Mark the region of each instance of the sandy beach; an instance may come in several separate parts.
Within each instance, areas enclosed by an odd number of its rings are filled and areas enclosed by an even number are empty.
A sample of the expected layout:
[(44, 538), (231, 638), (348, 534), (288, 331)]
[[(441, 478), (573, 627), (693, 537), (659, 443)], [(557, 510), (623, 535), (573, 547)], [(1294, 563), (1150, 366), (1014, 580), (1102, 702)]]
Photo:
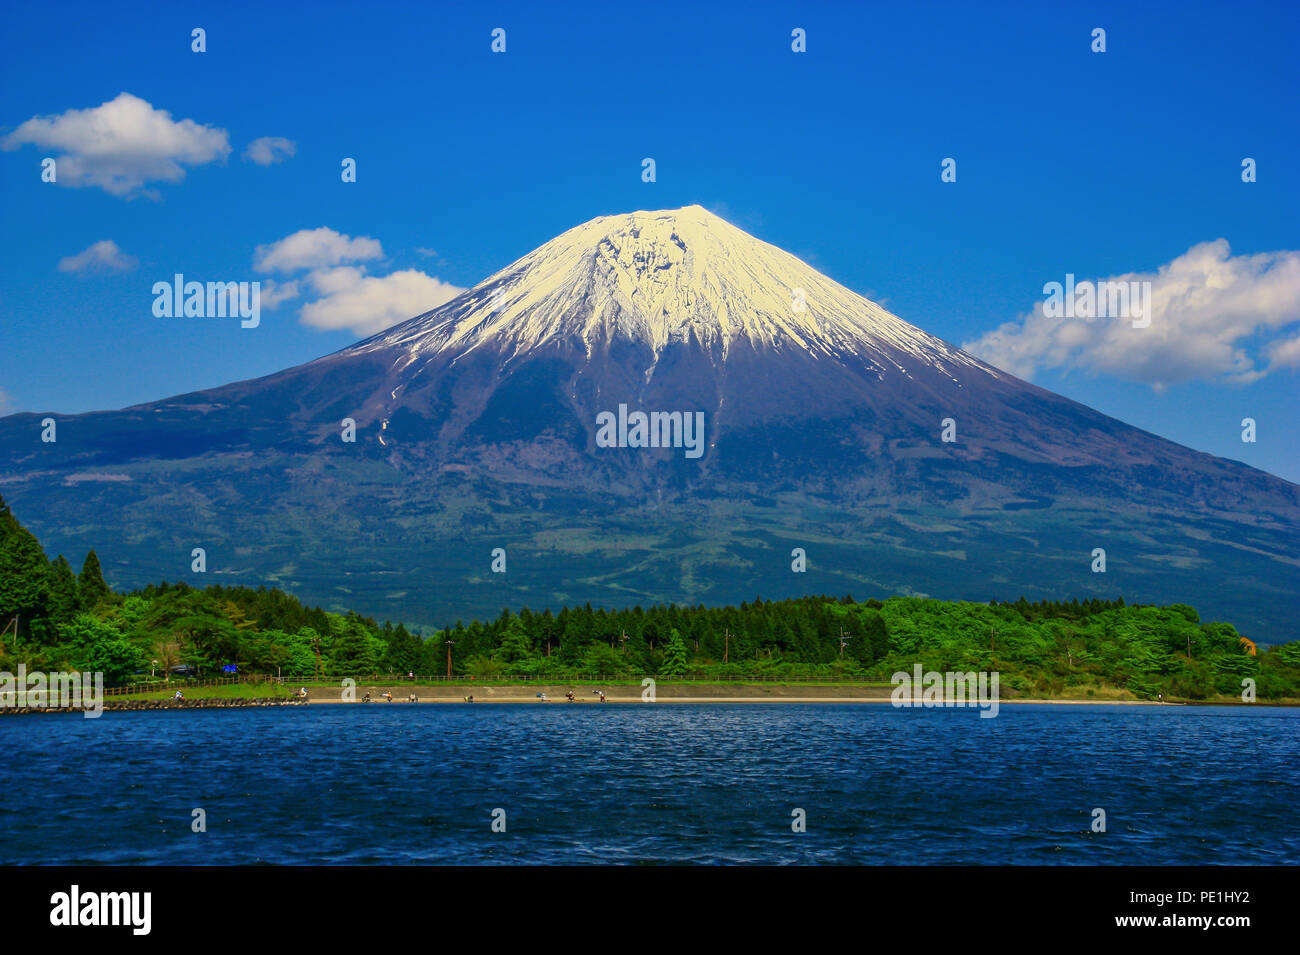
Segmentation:
[[(640, 685), (616, 685), (603, 688), (609, 703), (711, 704), (746, 703), (795, 704), (800, 703), (838, 703), (889, 704), (892, 698), (893, 687), (771, 684), (713, 685), (694, 686), (679, 683), (657, 685), (653, 700), (643, 699)], [(414, 693), (418, 703), (466, 703), (465, 697), (472, 695), (475, 703), (496, 703), (550, 705), (599, 705), (600, 701), (591, 685), (570, 687), (562, 685), (533, 686), (460, 684), (455, 686), (356, 686), (354, 699), (344, 699), (342, 688), (311, 688), (308, 701), (313, 704), (341, 704), (362, 703), (367, 692), (374, 704), (389, 705), (384, 694), (391, 692), (393, 705), (410, 703), (409, 696)], [(1010, 699), (1004, 696), (999, 699), (999, 704), (1036, 703), (1087, 705), (1117, 704), (1151, 706), (1182, 704), (1130, 699)], [(564, 695), (571, 688), (576, 695), (571, 704)], [(922, 697), (912, 699), (916, 706), (922, 705)], [(538, 693), (545, 693), (547, 700), (539, 699)]]

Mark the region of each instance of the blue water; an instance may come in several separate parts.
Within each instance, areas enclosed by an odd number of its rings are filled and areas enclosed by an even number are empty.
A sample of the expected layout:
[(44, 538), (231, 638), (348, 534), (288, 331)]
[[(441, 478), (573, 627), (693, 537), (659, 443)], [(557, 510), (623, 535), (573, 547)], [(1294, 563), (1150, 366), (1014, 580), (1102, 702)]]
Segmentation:
[[(1300, 709), (1006, 705), (994, 720), (963, 710), (897, 710), (882, 704), (377, 705), (104, 714), (99, 720), (54, 715), (0, 719), (0, 863), (641, 863), (645, 862), (989, 864), (1016, 863), (1300, 863)], [(1107, 833), (1090, 831), (1094, 806), (1107, 811)], [(191, 832), (192, 809), (206, 809), (207, 832)], [(794, 808), (806, 810), (807, 832), (790, 830)], [(490, 831), (494, 808), (505, 809), (506, 832)]]

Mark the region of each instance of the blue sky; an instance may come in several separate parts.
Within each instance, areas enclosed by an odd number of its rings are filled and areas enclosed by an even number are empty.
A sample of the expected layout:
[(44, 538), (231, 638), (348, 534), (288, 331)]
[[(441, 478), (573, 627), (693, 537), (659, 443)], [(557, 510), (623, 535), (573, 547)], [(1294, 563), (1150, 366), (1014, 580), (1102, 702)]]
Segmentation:
[[(567, 228), (600, 214), (700, 203), (933, 333), (991, 358), (989, 333), (1005, 324), (1023, 376), (1160, 435), (1300, 481), (1297, 412), (1300, 314), (1300, 185), (1289, 165), (1300, 152), (1294, 44), (1300, 5), (1280, 4), (567, 4), (318, 4), (6, 4), (0, 34), (0, 205), (5, 229), (0, 284), (0, 410), (73, 412), (116, 407), (274, 372), (350, 344), (358, 331), (305, 325), (304, 314), (336, 315), (348, 303), (392, 294), (396, 308), (425, 289), (470, 285)], [(1067, 272), (1089, 280), (1139, 273), (1172, 296), (1155, 333), (1116, 340), (1096, 330), (1076, 342), (1025, 318)], [(225, 320), (154, 318), (151, 286), (179, 271), (196, 280), (298, 282), (299, 295), (264, 313), (255, 331)], [(333, 272), (257, 270), (281, 239), (326, 228)], [(85, 114), (128, 93), (155, 125), (110, 131), (128, 145), (107, 158), (96, 150), (97, 122), (120, 122), (125, 112)], [(267, 136), (292, 142), (293, 155), (265, 165), (244, 157), (248, 144)], [(43, 157), (59, 158), (59, 183), (40, 181)], [(1258, 443), (1241, 442), (1241, 418), (1258, 420)], [(940, 182), (940, 161), (957, 159), (957, 182)], [(357, 182), (340, 181), (342, 158), (357, 159)], [(807, 30), (807, 53), (791, 52), (792, 28)], [(1257, 182), (1241, 182), (1242, 158), (1257, 160)], [(506, 53), (489, 51), (494, 27), (506, 29)], [(642, 158), (656, 159), (657, 182), (641, 181)], [(191, 52), (192, 28), (205, 29), (207, 52)], [(1091, 52), (1093, 28), (1106, 29), (1106, 53)]]

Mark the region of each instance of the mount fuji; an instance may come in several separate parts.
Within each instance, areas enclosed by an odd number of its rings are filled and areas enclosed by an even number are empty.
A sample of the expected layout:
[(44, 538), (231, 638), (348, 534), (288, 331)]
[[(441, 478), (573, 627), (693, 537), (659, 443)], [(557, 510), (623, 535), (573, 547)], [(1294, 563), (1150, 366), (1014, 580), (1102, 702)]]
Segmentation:
[[(1244, 465), (1188, 449), (1013, 377), (937, 338), (699, 207), (604, 216), (567, 231), (447, 303), (333, 354), (270, 376), (111, 412), (59, 416), (57, 443), (40, 442), (40, 413), (0, 419), (0, 492), (53, 553), (98, 549), (109, 581), (120, 588), (164, 579), (283, 587), (306, 600), (409, 623), (440, 624), (520, 606), (716, 603), (817, 593), (865, 596), (904, 593), (973, 600), (1115, 596), (1142, 602), (1186, 602), (1266, 643), (1295, 637), (1295, 587), (1300, 565), (1300, 487)], [(703, 417), (702, 453), (693, 457), (631, 426), (639, 411), (667, 436), (672, 413)], [(627, 419), (617, 447), (596, 439), (604, 413)], [(195, 546), (207, 551), (207, 575), (189, 573)], [(505, 550), (505, 573), (492, 572), (496, 548)], [(796, 548), (806, 553), (806, 572), (793, 571)], [(343, 440), (344, 418), (355, 424), (355, 442)]]

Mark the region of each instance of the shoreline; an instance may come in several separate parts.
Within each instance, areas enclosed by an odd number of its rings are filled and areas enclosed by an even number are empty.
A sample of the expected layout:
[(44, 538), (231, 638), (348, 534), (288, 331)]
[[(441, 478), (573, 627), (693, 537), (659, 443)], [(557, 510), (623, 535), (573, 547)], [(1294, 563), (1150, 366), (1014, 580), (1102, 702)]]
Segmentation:
[[(606, 703), (637, 704), (750, 704), (826, 703), (892, 704), (890, 697), (837, 696), (721, 697), (710, 696), (666, 697), (644, 702), (640, 697), (617, 697), (607, 694)], [(997, 705), (1034, 704), (1074, 705), (1172, 706), (1205, 705), (1260, 705), (1250, 704), (1132, 700), (1080, 700), (1060, 698), (1026, 698), (1012, 699), (1000, 698)], [(473, 704), (527, 704), (548, 705), (601, 704), (598, 699), (577, 699), (571, 703), (563, 698), (543, 700), (534, 697), (476, 697)], [(464, 698), (417, 698), (414, 704), (455, 704), (470, 705)], [(347, 705), (364, 704), (364, 700), (322, 699), (309, 699), (308, 705)], [(962, 708), (959, 706), (932, 702), (927, 707), (921, 697), (912, 697), (911, 708)], [(395, 697), (390, 703), (412, 705), (412, 701)], [(371, 699), (370, 704), (388, 704), (387, 699)], [(966, 708), (978, 706), (978, 702), (972, 700), (965, 704)], [(1298, 704), (1264, 703), (1262, 705), (1293, 706)]]
[[(308, 687), (308, 703), (317, 704), (363, 703), (362, 697), (369, 692), (372, 703), (387, 703), (382, 694), (392, 693), (392, 704), (407, 703), (412, 693), (419, 703), (466, 703), (465, 697), (472, 695), (475, 703), (542, 704), (572, 705), (563, 695), (570, 690), (576, 694), (575, 704), (599, 703), (595, 693), (603, 688), (608, 703), (712, 704), (743, 703), (879, 703), (892, 704), (895, 687), (884, 685), (785, 684), (773, 683), (694, 685), (687, 683), (663, 683), (656, 685), (653, 701), (643, 699), (643, 686), (636, 683), (615, 683), (602, 686), (558, 684), (517, 684), (477, 685), (468, 682), (446, 685), (361, 684), (354, 687), (355, 699), (343, 700), (343, 687)], [(999, 695), (998, 704), (1169, 706), (1195, 705), (1254, 706), (1260, 703), (1245, 703), (1236, 699), (1209, 701), (1139, 699), (1131, 696), (1101, 697), (1035, 697)], [(909, 703), (915, 708), (946, 707), (931, 699), (929, 707), (916, 687)], [(1287, 698), (1263, 705), (1300, 706), (1300, 701)], [(972, 693), (967, 705), (975, 705), (977, 700)], [(549, 699), (541, 701), (536, 694), (544, 692)]]
[[(180, 704), (160, 696), (106, 697), (106, 708), (115, 709), (147, 702), (151, 708), (183, 708), (200, 706), (265, 705), (273, 700), (284, 702), (331, 705), (362, 703), (368, 693), (373, 703), (388, 703), (383, 694), (392, 693), (392, 704), (409, 703), (413, 693), (418, 703), (465, 704), (468, 695), (477, 703), (570, 705), (565, 692), (574, 692), (578, 704), (600, 703), (596, 694), (603, 690), (609, 703), (716, 704), (741, 703), (805, 704), (828, 703), (893, 703), (894, 686), (875, 684), (782, 684), (778, 683), (732, 684), (661, 683), (654, 687), (654, 700), (642, 698), (650, 690), (637, 683), (582, 684), (506, 683), (385, 684), (380, 682), (348, 686), (351, 699), (345, 699), (343, 685), (307, 685), (307, 700), (297, 698), (297, 685), (284, 683), (271, 698), (261, 686), (198, 688)], [(1142, 699), (1105, 688), (1106, 695), (1045, 697), (999, 694), (997, 704), (1037, 704), (1085, 706), (1300, 706), (1300, 699), (1286, 698), (1248, 703), (1235, 698), (1207, 700), (1167, 699)], [(915, 708), (946, 708), (941, 700), (925, 700), (918, 687), (913, 687), (909, 705)], [(969, 693), (966, 705), (979, 705), (977, 695)], [(545, 702), (537, 696), (544, 692)]]
[[(105, 701), (102, 711), (115, 713), (282, 707), (367, 705), (360, 699), (241, 698), (230, 697), (221, 699)], [(888, 696), (773, 696), (761, 697), (673, 696), (649, 701), (636, 696), (607, 696), (606, 703), (625, 705), (682, 704), (686, 705), (813, 704), (894, 704)], [(1229, 701), (1083, 700), (1059, 698), (997, 699), (996, 707), (1024, 705), (1162, 707), (1210, 706), (1223, 707), (1298, 708), (1300, 702), (1259, 701), (1251, 704)], [(534, 705), (573, 705), (563, 698), (543, 700), (537, 698), (511, 695), (475, 699), (472, 704), (461, 697), (423, 697), (413, 701), (395, 697), (391, 704), (454, 705), (500, 704), (509, 706)], [(895, 708), (926, 709), (992, 709), (989, 703), (973, 699), (960, 703), (926, 702), (923, 698), (915, 697)], [(86, 712), (84, 707), (23, 706), (0, 708), (0, 716), (28, 716)], [(575, 699), (572, 703), (601, 705), (601, 701), (593, 699)], [(388, 704), (387, 700), (380, 698), (369, 701), (375, 704)]]

